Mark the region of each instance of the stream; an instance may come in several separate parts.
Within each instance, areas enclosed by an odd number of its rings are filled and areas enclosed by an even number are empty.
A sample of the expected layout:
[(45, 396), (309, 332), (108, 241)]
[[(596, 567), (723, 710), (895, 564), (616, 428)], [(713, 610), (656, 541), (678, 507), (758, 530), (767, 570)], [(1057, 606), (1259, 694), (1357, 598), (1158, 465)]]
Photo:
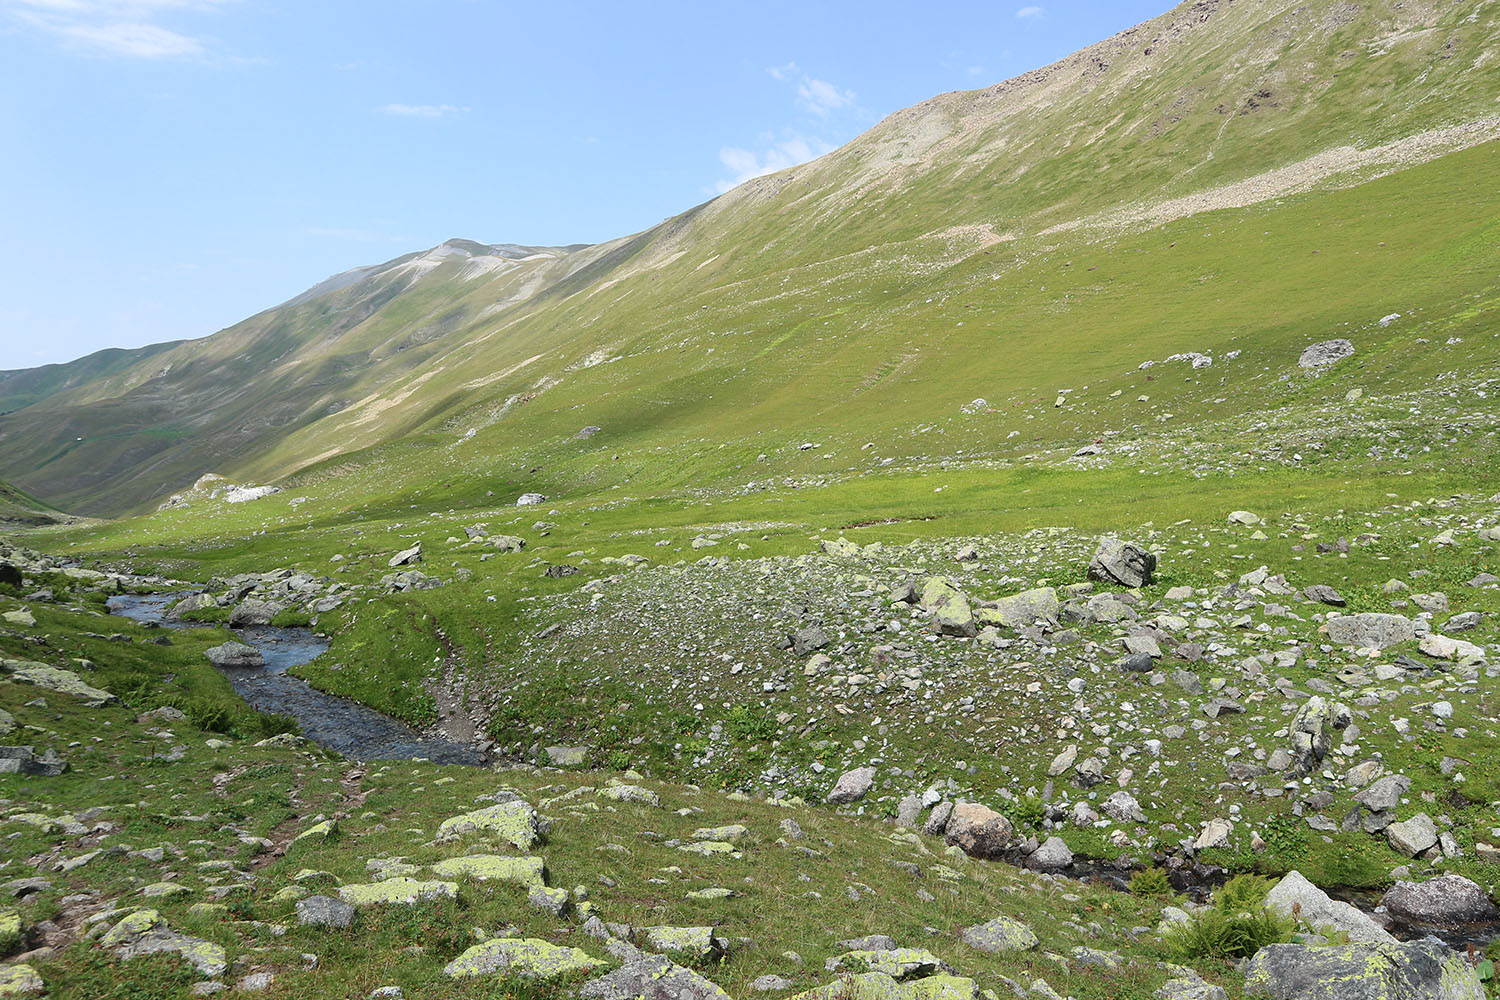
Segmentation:
[[(222, 668), (234, 689), (253, 709), (296, 717), (304, 737), (354, 760), (424, 759), (439, 763), (485, 766), (486, 756), (475, 750), (438, 736), (425, 736), (409, 726), (354, 701), (317, 690), (304, 681), (286, 673), (291, 667), (308, 663), (327, 650), (328, 642), (304, 627), (256, 626), (233, 630), (237, 640), (260, 650), (266, 664), (260, 668)], [(177, 622), (164, 617), (168, 608), (188, 594), (122, 595), (110, 598), (107, 605), (113, 614), (165, 628), (202, 627), (190, 622)]]

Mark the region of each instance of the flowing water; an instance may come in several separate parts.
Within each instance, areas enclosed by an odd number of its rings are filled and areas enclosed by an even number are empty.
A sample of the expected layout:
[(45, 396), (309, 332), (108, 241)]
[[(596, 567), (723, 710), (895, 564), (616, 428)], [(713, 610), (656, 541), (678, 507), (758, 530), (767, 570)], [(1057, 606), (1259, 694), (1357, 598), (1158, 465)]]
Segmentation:
[[(327, 650), (328, 642), (302, 627), (257, 626), (234, 630), (237, 640), (260, 650), (265, 661), (264, 667), (222, 669), (237, 693), (257, 711), (290, 715), (298, 719), (304, 737), (355, 760), (427, 759), (435, 762), (483, 766), (487, 761), (482, 753), (441, 737), (425, 736), (404, 724), (356, 702), (315, 689), (306, 682), (286, 673), (291, 667), (308, 663)], [(108, 600), (110, 612), (135, 620), (170, 628), (193, 627), (193, 623), (168, 620), (164, 612), (186, 594), (119, 595)]]

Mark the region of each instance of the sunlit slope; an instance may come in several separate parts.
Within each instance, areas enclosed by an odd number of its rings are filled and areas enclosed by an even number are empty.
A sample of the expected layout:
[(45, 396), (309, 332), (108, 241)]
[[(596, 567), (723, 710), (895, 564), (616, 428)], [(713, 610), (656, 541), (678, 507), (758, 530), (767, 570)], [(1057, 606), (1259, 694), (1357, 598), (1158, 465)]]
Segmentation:
[[(516, 469), (549, 455), (560, 483), (599, 484), (739, 475), (764, 452), (771, 469), (821, 470), (834, 441), (838, 464), (898, 455), (932, 454), (924, 428), (980, 396), (999, 414), (971, 422), (971, 440), (939, 449), (1003, 454), (1261, 407), (1307, 343), (1340, 335), (1359, 339), (1358, 371), (1398, 384), (1455, 366), (1490, 364), (1497, 254), (1494, 228), (1500, 7), (1495, 4), (1242, 2), (1191, 3), (1053, 65), (985, 90), (944, 95), (891, 116), (851, 144), (813, 163), (752, 182), (649, 231), (596, 247), (559, 249), (474, 274), (474, 246), (459, 241), (327, 283), (291, 303), (0, 420), (0, 464), (29, 489), (90, 511), (119, 512), (180, 487), (206, 470), (267, 479), (340, 463), (409, 436), (413, 447), (442, 447), (425, 466), (467, 460)], [(1171, 368), (1126, 378), (1138, 365), (1190, 350), (1215, 356), (1212, 369)], [(1455, 324), (1470, 332), (1456, 352), (1423, 324)], [(552, 449), (589, 424), (601, 434)], [(1395, 311), (1407, 319), (1384, 328), (1374, 321)]]

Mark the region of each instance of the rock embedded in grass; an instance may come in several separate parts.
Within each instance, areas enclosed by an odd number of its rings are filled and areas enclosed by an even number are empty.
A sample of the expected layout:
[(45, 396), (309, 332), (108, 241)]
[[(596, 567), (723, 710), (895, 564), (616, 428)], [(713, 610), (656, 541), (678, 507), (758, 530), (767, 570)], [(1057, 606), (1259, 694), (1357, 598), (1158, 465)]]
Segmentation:
[(504, 937), (489, 940), (470, 948), (444, 967), (444, 973), (451, 978), (464, 978), (500, 973), (505, 973), (529, 979), (549, 980), (600, 967), (605, 963), (576, 948), (555, 945), (539, 939)]
[(1040, 942), (1036, 934), (1022, 922), (1002, 914), (984, 923), (964, 928), (959, 936), (964, 943), (975, 949), (988, 952), (1028, 951), (1037, 948)]
[[(867, 766), (845, 772), (837, 780), (827, 799), (828, 803), (836, 805), (852, 803), (860, 800), (872, 790), (876, 773), (876, 768)], [(723, 838), (704, 838), (708, 839), (725, 839)]]

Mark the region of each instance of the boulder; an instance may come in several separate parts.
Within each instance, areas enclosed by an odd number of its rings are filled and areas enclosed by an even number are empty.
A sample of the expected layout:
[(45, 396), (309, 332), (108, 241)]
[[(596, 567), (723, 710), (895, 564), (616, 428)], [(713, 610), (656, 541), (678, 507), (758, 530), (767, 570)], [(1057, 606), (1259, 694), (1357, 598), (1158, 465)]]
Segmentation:
[(1012, 846), (1013, 830), (1011, 823), (1002, 815), (981, 804), (959, 800), (954, 806), (945, 829), (945, 842), (958, 847), (971, 857), (984, 859), (1000, 857)]
[(1024, 923), (1006, 916), (998, 916), (985, 923), (964, 928), (960, 932), (960, 939), (969, 946), (978, 950), (989, 952), (1028, 951), (1038, 947), (1039, 939)]
[(1406, 923), (1437, 927), (1454, 927), (1466, 924), (1500, 920), (1500, 911), (1482, 887), (1464, 877), (1452, 873), (1422, 882), (1398, 881), (1380, 900), (1391, 916)]
[(1245, 996), (1268, 997), (1274, 1000), (1484, 1000), (1484, 991), (1475, 969), (1464, 956), (1433, 940), (1378, 945), (1352, 944), (1322, 947), (1298, 944), (1272, 944), (1261, 948), (1246, 966)]
[(1068, 868), (1073, 863), (1074, 855), (1066, 843), (1060, 837), (1051, 836), (1024, 860), (1025, 867), (1034, 871), (1055, 872)]
[(1120, 790), (1112, 794), (1104, 801), (1102, 808), (1105, 814), (1121, 823), (1146, 823), (1147, 818), (1135, 797), (1125, 790)]
[(0, 746), (0, 774), (18, 774), (42, 777), (57, 777), (67, 771), (69, 765), (52, 749), (48, 749), (38, 756), (33, 746)]
[(1327, 755), (1332, 746), (1334, 732), (1347, 728), (1352, 720), (1352, 713), (1345, 705), (1327, 702), (1322, 696), (1314, 695), (1296, 712), (1289, 731), (1290, 749), (1297, 769), (1304, 774), (1311, 772)]
[(1157, 562), (1156, 556), (1137, 544), (1110, 537), (1101, 540), (1088, 569), (1088, 576), (1093, 579), (1130, 588), (1145, 586), (1152, 582)]
[(790, 636), (791, 647), (795, 655), (802, 657), (825, 647), (830, 643), (830, 639), (824, 630), (818, 626), (810, 626), (799, 630)]
[(678, 927), (674, 926), (655, 926), (640, 928), (643, 947), (651, 951), (673, 953), (691, 958), (695, 961), (721, 958), (728, 950), (729, 942), (717, 933), (713, 926)]
[(542, 940), (500, 937), (491, 939), (468, 949), (444, 968), (445, 974), (452, 978), (463, 978), (500, 973), (531, 979), (548, 980), (599, 967), (605, 963), (576, 948), (556, 945)]
[(1213, 818), (1204, 824), (1203, 829), (1193, 843), (1194, 850), (1202, 850), (1212, 848), (1226, 848), (1230, 846), (1230, 838), (1234, 830), (1234, 824), (1229, 820), (1222, 818)]
[(1040, 620), (1055, 624), (1058, 618), (1060, 604), (1055, 589), (1048, 587), (1041, 587), (996, 600), (991, 607), (981, 609), (975, 614), (981, 624), (990, 624), (1013, 629), (1028, 627)]
[(264, 666), (264, 658), (259, 649), (237, 641), (231, 640), (217, 646), (205, 650), (204, 655), (213, 666), (223, 669), (230, 668), (260, 668)]
[(919, 603), (920, 607), (932, 613), (934, 625), (941, 634), (972, 637), (977, 634), (977, 627), (972, 609), (967, 598), (951, 581), (944, 577), (930, 577), (923, 583)]
[(828, 803), (837, 805), (854, 802), (864, 797), (872, 789), (876, 771), (875, 767), (863, 767), (846, 772), (840, 776), (827, 798)]
[(117, 701), (116, 696), (107, 691), (90, 686), (72, 671), (33, 661), (0, 659), (0, 674), (8, 675), (10, 680), (16, 683), (32, 685), (78, 698), (87, 706), (96, 708)]
[(229, 623), (230, 628), (239, 628), (269, 625), (280, 608), (271, 603), (253, 598), (249, 598), (237, 605), (230, 614)]
[(1350, 340), (1339, 338), (1312, 344), (1303, 350), (1297, 362), (1302, 369), (1312, 370), (1324, 368), (1354, 354), (1355, 349)]
[(1374, 944), (1394, 943), (1395, 939), (1376, 921), (1352, 905), (1334, 900), (1295, 870), (1282, 878), (1266, 897), (1266, 909), (1287, 916), (1296, 916), (1314, 929), (1329, 927), (1347, 934), (1350, 942)]
[(1411, 780), (1403, 775), (1395, 774), (1382, 777), (1365, 789), (1354, 796), (1355, 800), (1374, 812), (1387, 812), (1399, 806), (1402, 798), (1410, 790)]
[(675, 964), (663, 956), (647, 956), (584, 984), (576, 993), (585, 1000), (729, 1000), (728, 995), (716, 984), (691, 970)]
[(952, 973), (952, 969), (938, 957), (926, 949), (906, 948), (852, 951), (828, 960), (824, 969), (831, 972), (853, 967), (865, 972), (879, 973), (900, 981), (926, 978), (939, 973)]
[(547, 497), (538, 493), (523, 493), (516, 501), (516, 506), (530, 506), (539, 505), (547, 502)]
[(353, 906), (382, 905), (412, 905), (422, 902), (441, 899), (452, 899), (457, 897), (457, 884), (450, 881), (426, 881), (403, 877), (397, 877), (374, 883), (345, 885), (338, 888), (337, 892), (342, 901)]
[(1413, 640), (1415, 636), (1415, 622), (1401, 615), (1378, 613), (1362, 613), (1353, 615), (1342, 615), (1329, 619), (1324, 627), (1331, 641), (1361, 649), (1382, 649)]
[(22, 963), (6, 965), (0, 965), (0, 997), (23, 996), (42, 994), (46, 991), (45, 982), (32, 966)]
[(1438, 842), (1438, 833), (1434, 821), (1425, 813), (1419, 813), (1409, 820), (1390, 824), (1384, 831), (1392, 849), (1408, 857), (1414, 857), (1436, 846)]
[(325, 896), (315, 895), (298, 900), (295, 905), (296, 912), (299, 923), (304, 926), (327, 927), (346, 929), (353, 924), (357, 912), (354, 906), (340, 900)]
[(448, 818), (440, 824), (437, 834), (439, 840), (475, 833), (487, 834), (509, 843), (519, 851), (528, 851), (541, 840), (542, 832), (540, 822), (534, 809), (523, 801), (509, 801)]
[(227, 954), (225, 949), (216, 943), (180, 934), (171, 930), (158, 911), (151, 909), (139, 909), (130, 913), (120, 920), (99, 939), (100, 946), (115, 953), (116, 957), (127, 960), (150, 955), (167, 953), (179, 955), (205, 977), (217, 976), (227, 968)]

